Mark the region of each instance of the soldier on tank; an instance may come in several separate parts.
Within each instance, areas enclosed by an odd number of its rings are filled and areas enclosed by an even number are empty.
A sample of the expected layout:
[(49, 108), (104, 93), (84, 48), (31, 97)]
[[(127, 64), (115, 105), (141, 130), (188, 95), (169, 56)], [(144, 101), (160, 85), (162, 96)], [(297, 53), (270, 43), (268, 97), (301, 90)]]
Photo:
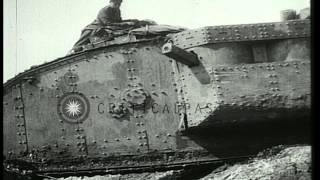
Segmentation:
[(74, 46), (72, 50), (76, 52), (82, 50), (82, 46), (86, 44), (90, 43), (90, 37), (95, 35), (99, 35), (100, 34), (105, 33), (109, 34), (110, 38), (112, 38), (112, 31), (114, 31), (126, 28), (126, 27), (135, 25), (138, 21), (136, 20), (122, 20), (121, 15), (120, 7), (122, 2), (122, 0), (110, 0), (109, 5), (101, 9), (98, 14), (96, 19), (82, 30), (81, 36)]

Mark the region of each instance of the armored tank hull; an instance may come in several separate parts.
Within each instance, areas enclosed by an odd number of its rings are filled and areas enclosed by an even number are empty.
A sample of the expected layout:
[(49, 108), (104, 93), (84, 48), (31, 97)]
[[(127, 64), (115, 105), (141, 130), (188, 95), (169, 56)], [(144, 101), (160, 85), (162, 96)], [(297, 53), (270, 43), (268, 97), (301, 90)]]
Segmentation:
[(165, 36), (157, 34), (123, 36), (111, 41), (105, 41), (89, 44), (82, 51), (30, 69), (18, 75), (4, 84), (3, 120), (5, 169), (22, 173), (55, 174), (80, 173), (122, 173), (136, 171), (150, 171), (170, 169), (180, 169), (202, 165), (226, 162), (248, 157), (263, 148), (278, 144), (309, 143), (310, 79), (310, 20), (293, 20), (285, 22), (207, 27), (195, 30), (189, 30)]

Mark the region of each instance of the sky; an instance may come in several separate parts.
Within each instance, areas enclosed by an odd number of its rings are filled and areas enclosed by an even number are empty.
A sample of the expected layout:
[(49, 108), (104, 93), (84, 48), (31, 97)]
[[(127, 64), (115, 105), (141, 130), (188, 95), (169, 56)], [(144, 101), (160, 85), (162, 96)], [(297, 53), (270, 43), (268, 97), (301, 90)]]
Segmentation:
[[(3, 5), (4, 35), (3, 49), (4, 54), (3, 61), (4, 68), (3, 81), (4, 82), (34, 65), (39, 65), (45, 62), (49, 62), (58, 58), (65, 56), (79, 37), (82, 29), (94, 20), (99, 10), (108, 4), (108, 0), (4, 0)], [(298, 12), (302, 9), (310, 6), (309, 0), (124, 0), (121, 9), (123, 19), (150, 19), (155, 21), (160, 24), (180, 26), (192, 29), (207, 26), (248, 23), (271, 22), (280, 21), (280, 10), (293, 9)]]

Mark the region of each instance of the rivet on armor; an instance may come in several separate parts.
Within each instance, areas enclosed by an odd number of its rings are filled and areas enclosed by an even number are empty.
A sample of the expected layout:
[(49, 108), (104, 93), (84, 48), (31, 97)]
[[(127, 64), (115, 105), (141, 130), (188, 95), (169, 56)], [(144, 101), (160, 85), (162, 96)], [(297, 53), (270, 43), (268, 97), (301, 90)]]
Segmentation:
[(160, 92), (164, 95), (169, 95), (164, 91)]

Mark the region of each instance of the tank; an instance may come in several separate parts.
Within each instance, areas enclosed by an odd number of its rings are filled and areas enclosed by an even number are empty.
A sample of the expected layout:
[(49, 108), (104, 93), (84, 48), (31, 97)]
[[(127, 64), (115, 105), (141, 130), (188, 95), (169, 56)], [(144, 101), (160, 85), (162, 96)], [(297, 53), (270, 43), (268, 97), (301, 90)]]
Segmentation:
[(40, 174), (56, 176), (63, 174), (98, 173), (121, 173), (155, 171), (174, 169), (185, 169), (203, 165), (224, 163), (250, 157), (262, 149), (281, 144), (303, 144), (310, 143), (310, 84), (310, 19), (292, 19), (280, 22), (232, 25), (210, 26), (197, 29), (176, 31), (176, 28), (155, 25), (133, 30), (129, 33), (107, 41), (102, 38), (92, 38), (92, 43), (84, 46), (83, 50), (29, 69), (6, 82), (3, 86), (3, 145), (4, 167), (8, 171), (24, 174)]

